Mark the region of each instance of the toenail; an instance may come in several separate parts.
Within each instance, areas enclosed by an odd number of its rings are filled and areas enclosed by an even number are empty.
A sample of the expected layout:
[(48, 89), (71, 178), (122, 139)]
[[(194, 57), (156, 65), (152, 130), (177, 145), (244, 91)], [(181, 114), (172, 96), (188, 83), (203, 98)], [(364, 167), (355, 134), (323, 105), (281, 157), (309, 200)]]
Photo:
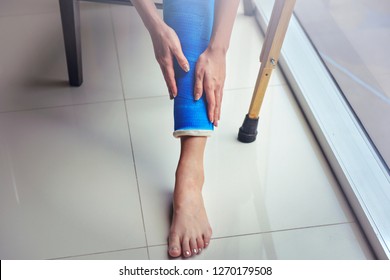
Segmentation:
[(198, 250), (200, 254), (202, 250), (202, 249), (200, 247)]
[(193, 253), (196, 254), (197, 254), (197, 249), (193, 249)]
[(185, 251), (185, 255), (188, 256), (190, 255), (190, 251)]
[(170, 251), (177, 251), (179, 249), (176, 247), (172, 247), (171, 246)]

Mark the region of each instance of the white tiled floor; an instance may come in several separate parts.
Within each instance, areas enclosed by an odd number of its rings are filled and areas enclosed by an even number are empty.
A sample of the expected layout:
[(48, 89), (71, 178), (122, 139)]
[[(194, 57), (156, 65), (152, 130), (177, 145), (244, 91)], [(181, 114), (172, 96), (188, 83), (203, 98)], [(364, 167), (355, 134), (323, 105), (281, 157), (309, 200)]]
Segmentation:
[[(149, 37), (134, 9), (129, 7), (81, 2), (84, 84), (79, 88), (69, 88), (66, 83), (66, 66), (57, 0), (40, 0), (31, 10), (26, 7), (32, 1), (6, 0), (0, 3), (0, 259), (167, 259), (166, 245), (174, 174), (179, 150), (178, 140), (172, 137), (172, 103), (168, 97), (158, 65), (155, 61)], [(248, 107), (257, 73), (262, 37), (253, 18), (244, 16), (241, 10), (237, 17), (228, 58), (228, 69), (221, 124), (208, 144), (206, 154), (206, 181), (204, 189), (205, 202), (214, 233), (210, 247), (194, 259), (370, 259), (374, 258), (309, 128), (279, 70), (274, 74), (262, 108), (258, 140), (251, 144), (240, 144), (235, 137)]]

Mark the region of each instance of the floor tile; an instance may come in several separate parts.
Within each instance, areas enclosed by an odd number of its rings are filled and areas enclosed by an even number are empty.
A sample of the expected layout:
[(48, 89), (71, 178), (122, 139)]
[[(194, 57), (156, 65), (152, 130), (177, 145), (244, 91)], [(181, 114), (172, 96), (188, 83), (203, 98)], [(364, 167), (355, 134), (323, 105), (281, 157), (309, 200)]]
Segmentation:
[(209, 211), (211, 223), (217, 225), (214, 229), (214, 236), (224, 236), (240, 234), (240, 232), (259, 232), (350, 221), (354, 219), (334, 177), (320, 149), (288, 88), (284, 86), (269, 87), (263, 104), (259, 122), (259, 133), (257, 141), (251, 144), (243, 144), (236, 141), (236, 136), (250, 101), (250, 96), (245, 93), (226, 96), (220, 131), (210, 139), (206, 159), (206, 173), (205, 198)]
[(148, 253), (146, 248), (141, 248), (137, 249), (126, 250), (111, 252), (103, 253), (99, 253), (88, 255), (78, 256), (66, 258), (66, 259), (71, 260), (148, 260)]
[[(251, 144), (242, 144), (236, 140), (238, 129), (241, 124), (251, 97), (247, 89), (231, 92), (225, 96), (220, 126), (208, 142), (205, 161), (206, 179), (204, 190), (205, 203), (214, 232), (214, 237), (219, 237), (336, 223), (354, 221), (348, 206), (311, 132), (286, 86), (270, 87), (264, 102), (259, 127), (259, 135), (257, 141)], [(171, 205), (171, 195), (174, 183), (174, 174), (179, 151), (179, 141), (171, 136), (173, 124), (172, 103), (166, 98), (149, 98), (151, 99), (128, 100), (127, 103), (138, 177), (149, 245), (165, 243), (169, 227), (169, 213)]]
[[(229, 50), (227, 54), (227, 70), (226, 75), (225, 90), (229, 90), (247, 88), (254, 88), (259, 69), (260, 69), (260, 55), (263, 43), (263, 37), (254, 17), (245, 16), (241, 10), (237, 15), (233, 28)], [(281, 71), (277, 68), (272, 75), (269, 84), (272, 85), (286, 84)]]
[(0, 259), (46, 259), (88, 254), (99, 252), (141, 247), (146, 245), (137, 187), (124, 105), (121, 101), (103, 104), (83, 105), (41, 110), (28, 111), (0, 114), (0, 192), (0, 219), (2, 226), (0, 230)]
[(107, 5), (86, 3), (81, 4), (81, 22), (84, 76), (84, 83), (80, 88), (69, 87), (61, 25), (59, 14), (55, 13), (21, 16), (6, 17), (0, 18), (0, 47), (2, 51), (0, 55), (0, 112), (36, 108), (97, 102), (116, 100), (123, 100), (123, 96), (110, 13)]
[(153, 46), (149, 35), (134, 7), (118, 6), (112, 6), (112, 11), (116, 41), (117, 41), (118, 54), (125, 95), (126, 98), (132, 98), (156, 96), (169, 96), (162, 73), (154, 55)]
[(160, 97), (156, 98), (135, 100), (128, 100), (127, 103), (132, 140), (137, 169), (137, 176), (140, 187), (141, 199), (148, 242), (148, 245), (159, 244), (166, 241), (169, 223), (169, 214), (171, 207), (171, 200), (174, 182), (174, 177), (177, 161), (179, 154), (179, 140), (172, 137), (173, 119), (171, 111), (172, 102), (166, 97)]
[[(191, 258), (195, 260), (317, 260), (365, 260), (374, 258), (366, 242), (362, 236), (358, 227), (354, 224), (341, 224), (331, 226), (300, 229), (269, 233), (249, 235), (217, 239), (212, 240), (209, 247), (199, 255)], [(158, 246), (149, 248), (151, 259), (167, 259), (166, 246)]]

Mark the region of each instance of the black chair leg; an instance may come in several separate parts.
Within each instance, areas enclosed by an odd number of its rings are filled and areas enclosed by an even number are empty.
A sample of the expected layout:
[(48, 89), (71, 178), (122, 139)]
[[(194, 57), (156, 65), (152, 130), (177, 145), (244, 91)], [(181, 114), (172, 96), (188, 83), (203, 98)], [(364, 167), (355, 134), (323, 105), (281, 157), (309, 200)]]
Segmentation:
[(254, 7), (253, 0), (243, 0), (244, 12), (244, 14), (248, 16), (252, 16), (254, 12)]
[(80, 24), (80, 19), (79, 0), (59, 0), (61, 16), (63, 32), (66, 55), (67, 65), (68, 69), (69, 83), (72, 86), (80, 86), (83, 81), (82, 64), (81, 47)]

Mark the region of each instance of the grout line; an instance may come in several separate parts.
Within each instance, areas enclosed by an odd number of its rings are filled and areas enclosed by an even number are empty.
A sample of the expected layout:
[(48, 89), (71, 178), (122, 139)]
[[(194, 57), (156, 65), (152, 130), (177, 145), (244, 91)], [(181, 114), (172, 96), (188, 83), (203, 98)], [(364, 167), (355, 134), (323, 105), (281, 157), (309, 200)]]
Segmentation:
[(215, 240), (231, 238), (239, 237), (244, 236), (249, 236), (266, 234), (293, 231), (309, 229), (320, 228), (330, 227), (334, 226), (350, 224), (355, 224), (357, 223), (353, 221), (351, 222), (344, 222), (328, 224), (318, 225), (309, 226), (293, 228), (277, 230), (266, 231), (262, 232), (258, 232), (243, 234), (234, 235), (228, 236), (224, 236), (213, 238), (211, 239)]
[(125, 101), (142, 100), (147, 99), (153, 99), (162, 98), (160, 99), (165, 98), (167, 100), (169, 100), (169, 96), (167, 95), (155, 95), (157, 96), (152, 96), (136, 97), (131, 97), (125, 98)]
[[(165, 98), (169, 98), (165, 96), (167, 95), (157, 95), (155, 96), (134, 97), (125, 97), (125, 100), (128, 101), (145, 100), (150, 99)], [(249, 87), (249, 86), (247, 87), (242, 87), (234, 88), (224, 89), (224, 93), (230, 92), (232, 92), (228, 94), (244, 94), (240, 92), (236, 92), (234, 91), (247, 90), (251, 90), (251, 95), (254, 88), (254, 86)], [(280, 87), (284, 87), (288, 84), (276, 84), (272, 85), (269, 85), (268, 88)]]
[(75, 104), (55, 105), (51, 106), (47, 106), (32, 108), (21, 109), (11, 110), (0, 111), (0, 115), (3, 114), (15, 113), (20, 112), (27, 112), (45, 110), (62, 108), (79, 106), (83, 106), (90, 105), (107, 103), (122, 102), (125, 100), (121, 99), (114, 99), (112, 100), (100, 101), (86, 102)]
[[(211, 238), (211, 240), (218, 240), (232, 238), (243, 237), (250, 236), (267, 234), (271, 233), (275, 233), (292, 231), (309, 229), (318, 228), (330, 227), (339, 225), (356, 224), (355, 220), (350, 222), (346, 222), (334, 223), (329, 224), (317, 225), (302, 227), (291, 228), (287, 229), (275, 230), (259, 232), (246, 233), (242, 234), (232, 235), (223, 236)], [(163, 244), (150, 245), (147, 247), (153, 247), (166, 246), (167, 244), (165, 243)]]
[[(126, 101), (143, 100), (161, 98), (165, 98), (165, 95), (152, 96), (138, 97), (126, 98), (124, 94), (124, 90), (123, 85), (121, 72), (119, 71), (120, 73), (122, 85), (122, 89), (123, 99), (116, 99), (101, 101), (97, 101), (85, 102), (74, 104), (57, 105), (49, 106), (45, 106), (33, 108), (10, 110), (0, 111), (0, 115), (3, 114), (21, 112), (26, 112), (43, 110), (63, 108), (77, 106), (91, 105), (96, 104), (109, 103)], [(242, 87), (238, 88), (235, 88), (225, 89), (224, 92), (231, 92), (231, 94), (242, 94), (239, 92), (233, 92), (236, 91), (248, 89), (250, 89), (252, 92), (254, 87)], [(283, 87), (287, 85), (285, 84), (279, 84), (277, 85), (269, 85), (268, 88), (273, 87)], [(116, 46), (116, 41), (115, 44)], [(120, 64), (119, 67), (120, 69)]]
[(141, 247), (127, 248), (124, 249), (114, 250), (107, 251), (97, 252), (86, 254), (75, 255), (63, 257), (53, 258), (47, 260), (60, 260), (64, 259), (64, 260), (72, 258), (88, 256), (99, 255), (111, 253), (115, 253), (120, 252), (129, 251), (141, 249), (147, 249), (147, 247), (145, 246)]
[[(27, 108), (15, 109), (0, 111), (0, 115), (4, 113), (19, 112), (31, 111), (51, 109), (52, 108), (58, 108), (74, 106), (82, 105), (99, 104), (109, 102), (122, 101), (124, 100), (123, 96), (123, 94), (121, 99), (117, 99), (115, 98), (106, 100), (98, 101), (90, 101), (82, 102), (74, 104), (54, 105), (47, 105), (39, 106), (31, 108)], [(12, 15), (0, 16), (0, 20), (5, 17), (24, 16), (37, 15), (58, 14), (59, 18), (60, 16), (60, 9), (58, 5), (57, 10), (56, 10), (45, 12), (40, 12), (21, 14)], [(62, 81), (64, 82), (64, 87), (69, 87), (70, 89), (74, 88), (69, 85), (67, 81)], [(101, 5), (107, 7), (105, 8), (110, 8), (110, 5), (100, 3), (99, 6)], [(88, 5), (93, 6), (91, 7), (96, 6), (96, 3), (89, 3)], [(82, 5), (80, 5), (80, 13), (82, 13), (83, 7), (82, 9)], [(112, 18), (111, 14), (110, 12), (111, 20)], [(71, 95), (73, 91), (69, 93)]]
[(109, 6), (110, 11), (110, 15), (112, 27), (114, 38), (114, 42), (115, 46), (118, 65), (119, 69), (119, 73), (122, 87), (122, 92), (124, 100), (123, 99), (125, 109), (127, 125), (128, 125), (128, 129), (130, 145), (132, 153), (132, 157), (135, 174), (136, 181), (139, 201), (142, 220), (145, 240), (146, 244), (147, 254), (149, 261), (150, 259), (150, 255), (149, 251), (147, 234), (146, 229), (145, 218), (142, 203), (140, 188), (138, 175), (136, 162), (135, 157), (135, 153), (132, 138), (129, 117), (128, 110), (126, 102), (125, 95), (123, 80), (120, 61), (119, 57), (119, 53), (117, 41), (117, 37), (115, 32), (115, 28), (113, 18), (112, 9), (112, 5)]
[(59, 17), (60, 15), (60, 11), (58, 6), (58, 10), (48, 11), (42, 12), (38, 12), (22, 13), (9, 14), (5, 15), (0, 15), (0, 20), (3, 19), (19, 17), (32, 16), (46, 15), (53, 14), (58, 14)]

